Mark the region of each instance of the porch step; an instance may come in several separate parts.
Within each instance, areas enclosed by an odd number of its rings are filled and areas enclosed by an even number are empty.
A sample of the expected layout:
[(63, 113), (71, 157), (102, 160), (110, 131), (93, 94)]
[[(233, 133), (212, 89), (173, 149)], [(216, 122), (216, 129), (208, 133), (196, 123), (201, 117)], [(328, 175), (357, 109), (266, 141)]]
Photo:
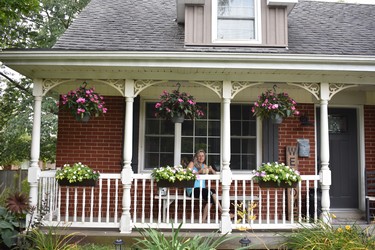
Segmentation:
[(332, 219), (332, 224), (336, 225), (339, 224), (355, 224), (353, 223), (360, 224), (366, 224), (364, 211), (363, 212), (358, 209), (332, 209), (331, 208), (330, 213), (336, 217)]

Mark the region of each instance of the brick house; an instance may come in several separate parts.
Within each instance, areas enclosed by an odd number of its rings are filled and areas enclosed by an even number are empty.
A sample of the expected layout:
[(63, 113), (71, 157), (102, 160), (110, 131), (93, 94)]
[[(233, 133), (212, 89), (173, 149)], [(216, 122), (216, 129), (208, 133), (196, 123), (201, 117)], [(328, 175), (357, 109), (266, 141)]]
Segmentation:
[[(364, 174), (367, 169), (375, 169), (374, 132), (372, 125), (375, 115), (375, 41), (373, 19), (374, 5), (332, 3), (303, 0), (250, 0), (246, 1), (206, 0), (174, 0), (123, 1), (92, 0), (51, 50), (8, 50), (0, 53), (0, 58), (5, 65), (34, 80), (35, 112), (29, 181), (31, 185), (30, 197), (34, 205), (41, 201), (40, 187), (48, 186), (57, 196), (50, 203), (49, 222), (66, 221), (82, 227), (119, 227), (121, 232), (130, 232), (134, 225), (168, 227), (169, 217), (184, 221), (187, 228), (218, 228), (223, 232), (229, 232), (236, 227), (229, 217), (231, 196), (240, 197), (236, 190), (241, 187), (246, 195), (242, 195), (243, 201), (259, 199), (258, 219), (252, 226), (256, 228), (291, 228), (308, 215), (309, 207), (315, 206), (316, 219), (318, 179), (322, 194), (321, 201), (322, 218), (328, 221), (329, 211), (346, 209), (364, 211)], [(159, 197), (150, 177), (150, 170), (161, 165), (174, 165), (176, 160), (174, 124), (153, 117), (153, 107), (162, 91), (175, 89), (178, 82), (182, 90), (191, 93), (205, 109), (206, 115), (203, 119), (183, 122), (177, 141), (181, 146), (177, 159), (184, 158), (190, 159), (197, 149), (204, 148), (207, 153), (207, 163), (217, 165), (221, 174), (208, 178), (220, 193), (224, 210), (222, 214), (213, 213), (212, 222), (204, 223), (194, 221), (194, 202), (183, 199), (179, 202), (166, 201)], [(64, 110), (59, 113), (57, 152), (57, 166), (80, 161), (104, 173), (99, 187), (90, 191), (71, 190), (72, 197), (87, 197), (68, 200), (69, 194), (62, 194), (49, 175), (44, 176), (38, 166), (41, 111), (40, 102), (46, 93), (63, 94), (80, 85), (85, 80), (106, 98), (108, 114), (80, 124)], [(298, 155), (296, 166), (306, 177), (301, 185), (295, 211), (283, 202), (294, 204), (283, 191), (259, 190), (251, 179), (251, 171), (263, 162), (272, 161), (287, 162), (286, 146), (297, 146), (300, 139), (308, 140), (310, 149), (307, 155)], [(252, 117), (251, 107), (258, 95), (276, 85), (279, 92), (286, 92), (298, 102), (300, 116), (288, 118), (278, 125)], [(161, 210), (167, 211), (167, 218), (161, 218)], [(95, 202), (85, 204), (90, 195)], [(192, 219), (187, 223), (188, 212)]]

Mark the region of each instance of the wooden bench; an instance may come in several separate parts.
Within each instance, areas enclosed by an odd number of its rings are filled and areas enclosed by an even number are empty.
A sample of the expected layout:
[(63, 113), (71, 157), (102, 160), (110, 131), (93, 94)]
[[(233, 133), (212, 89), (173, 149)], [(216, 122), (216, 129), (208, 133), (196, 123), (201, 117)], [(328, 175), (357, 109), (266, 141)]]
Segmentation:
[[(193, 200), (192, 197), (190, 197), (186, 195), (180, 194), (176, 196), (175, 194), (170, 194), (168, 200), (168, 195), (160, 195), (162, 196), (157, 195), (156, 194), (154, 198), (159, 201), (159, 199), (162, 200), (163, 219), (164, 223), (166, 218), (167, 209), (174, 201), (183, 200), (189, 201)], [(251, 197), (250, 195), (248, 196), (243, 196), (237, 195), (239, 196), (229, 196), (231, 201), (234, 201), (241, 202), (245, 201), (245, 204), (249, 203), (247, 202), (257, 201), (260, 199), (256, 196)], [(218, 200), (222, 200), (222, 196), (217, 196)], [(193, 199), (199, 202), (199, 198), (195, 198)]]

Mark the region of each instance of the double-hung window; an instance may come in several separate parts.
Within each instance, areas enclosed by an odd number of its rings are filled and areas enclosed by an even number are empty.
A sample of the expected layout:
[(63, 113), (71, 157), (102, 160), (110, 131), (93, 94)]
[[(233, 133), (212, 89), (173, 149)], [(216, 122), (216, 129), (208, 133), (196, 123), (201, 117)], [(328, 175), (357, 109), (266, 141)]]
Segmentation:
[[(181, 159), (188, 162), (190, 161), (197, 150), (202, 149), (206, 150), (206, 163), (209, 165), (214, 165), (219, 168), (221, 163), (221, 132), (221, 107), (220, 103), (199, 103), (206, 115), (201, 119), (191, 120), (187, 119), (182, 123), (181, 148)], [(256, 119), (252, 116), (250, 104), (239, 104), (231, 103), (231, 168), (234, 170), (250, 170), (256, 168), (256, 163), (257, 149), (256, 144), (257, 138)], [(145, 125), (144, 132), (143, 153), (144, 157), (143, 162), (143, 169), (147, 170), (162, 166), (168, 165), (172, 166), (174, 159), (174, 124), (170, 121), (154, 117), (154, 103), (145, 102)]]
[(213, 0), (213, 43), (231, 43), (235, 44), (244, 43), (260, 43), (260, 34), (261, 30), (260, 25), (260, 4), (259, 0)]

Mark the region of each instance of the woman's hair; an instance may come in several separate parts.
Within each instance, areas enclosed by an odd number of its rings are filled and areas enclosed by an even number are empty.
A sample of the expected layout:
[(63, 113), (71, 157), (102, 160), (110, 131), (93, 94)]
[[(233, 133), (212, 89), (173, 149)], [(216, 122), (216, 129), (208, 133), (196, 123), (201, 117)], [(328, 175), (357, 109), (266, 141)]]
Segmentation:
[(203, 149), (199, 149), (195, 154), (193, 160), (194, 166), (198, 168), (198, 169), (202, 167), (201, 166), (199, 162), (198, 161), (198, 156), (201, 152), (202, 153), (206, 156), (206, 154), (204, 150)]

